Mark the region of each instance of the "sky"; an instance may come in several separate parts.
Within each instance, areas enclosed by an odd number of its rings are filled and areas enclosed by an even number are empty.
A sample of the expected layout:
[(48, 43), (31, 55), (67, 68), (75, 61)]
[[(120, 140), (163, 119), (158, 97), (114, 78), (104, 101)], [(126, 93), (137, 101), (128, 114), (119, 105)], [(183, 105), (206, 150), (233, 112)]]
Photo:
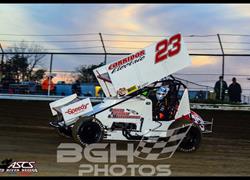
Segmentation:
[[(4, 49), (14, 46), (14, 41), (33, 41), (51, 52), (103, 52), (101, 41), (98, 33), (102, 33), (107, 52), (134, 52), (162, 39), (165, 36), (171, 35), (180, 32), (184, 35), (184, 40), (187, 44), (189, 53), (221, 53), (216, 34), (223, 34), (220, 39), (224, 42), (225, 53), (249, 53), (250, 36), (230, 36), (225, 34), (236, 34), (250, 35), (250, 4), (0, 4), (0, 42)], [(192, 66), (179, 71), (175, 76), (204, 85), (213, 86), (222, 70), (222, 64), (221, 57), (201, 56), (192, 56)], [(233, 76), (226, 75), (229, 74), (242, 75), (237, 77), (238, 81), (242, 86), (244, 94), (250, 95), (250, 81), (246, 79), (250, 77), (249, 69), (250, 65), (249, 57), (225, 57), (225, 79), (229, 85)], [(53, 65), (53, 70), (58, 71), (76, 71), (76, 68), (84, 64), (88, 65), (103, 62), (104, 56), (59, 56), (54, 56)], [(50, 56), (46, 56), (41, 67), (48, 68)], [(108, 63), (122, 58), (124, 56), (108, 56)], [(64, 34), (74, 34), (74, 36), (19, 36), (22, 35), (62, 35)], [(205, 37), (186, 37), (190, 35), (212, 35)], [(189, 43), (193, 41), (213, 41), (210, 43)], [(154, 35), (159, 37), (142, 36), (144, 35)], [(215, 75), (198, 75), (196, 74), (217, 74)], [(75, 41), (73, 42), (59, 42), (57, 41)], [(64, 74), (63, 78), (71, 78)], [(126, 35), (138, 35), (136, 36), (124, 36)], [(241, 44), (236, 42), (246, 42)]]

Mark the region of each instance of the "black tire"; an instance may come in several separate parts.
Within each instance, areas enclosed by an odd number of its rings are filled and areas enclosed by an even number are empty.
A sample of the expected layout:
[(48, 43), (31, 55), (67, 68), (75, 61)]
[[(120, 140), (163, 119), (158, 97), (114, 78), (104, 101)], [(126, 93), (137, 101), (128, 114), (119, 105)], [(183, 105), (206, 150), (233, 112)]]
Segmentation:
[(102, 141), (104, 136), (104, 128), (101, 122), (97, 119), (93, 117), (83, 117), (85, 118), (80, 118), (75, 124), (73, 127), (72, 132), (74, 140), (79, 143), (83, 145), (89, 145), (87, 144), (97, 143)]
[(178, 151), (185, 152), (193, 152), (197, 150), (200, 146), (202, 138), (202, 134), (200, 128), (198, 126), (194, 125), (192, 125), (190, 129), (186, 135), (187, 136), (183, 139), (178, 148)]
[(59, 127), (58, 129), (57, 127), (58, 134), (65, 137), (70, 138), (72, 138), (72, 131), (70, 127)]

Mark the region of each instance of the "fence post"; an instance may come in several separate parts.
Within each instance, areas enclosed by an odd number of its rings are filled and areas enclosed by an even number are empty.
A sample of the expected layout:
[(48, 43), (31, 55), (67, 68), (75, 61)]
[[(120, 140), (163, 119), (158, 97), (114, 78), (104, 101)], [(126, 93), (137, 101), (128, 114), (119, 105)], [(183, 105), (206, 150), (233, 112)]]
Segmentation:
[(53, 52), (51, 55), (50, 61), (50, 65), (49, 70), (50, 68), (49, 73), (49, 79), (48, 92), (48, 96), (50, 96), (51, 82), (52, 69), (53, 57)]
[(208, 98), (208, 86), (206, 86), (206, 101)]
[[(224, 51), (220, 37), (220, 36), (218, 33), (217, 35), (219, 42), (222, 53), (222, 77), (224, 81), (224, 65), (225, 67), (224, 60), (225, 56), (224, 55)], [(220, 100), (222, 100), (222, 81), (220, 84)]]
[(99, 34), (102, 44), (105, 55), (104, 58), (104, 63), (106, 66), (107, 60), (107, 54), (104, 43), (102, 36), (102, 35), (100, 32)]
[(0, 82), (1, 82), (3, 74), (3, 65), (4, 61), (3, 63), (4, 59), (4, 52), (1, 44), (0, 42), (0, 47), (2, 52), (1, 63), (0, 76)]

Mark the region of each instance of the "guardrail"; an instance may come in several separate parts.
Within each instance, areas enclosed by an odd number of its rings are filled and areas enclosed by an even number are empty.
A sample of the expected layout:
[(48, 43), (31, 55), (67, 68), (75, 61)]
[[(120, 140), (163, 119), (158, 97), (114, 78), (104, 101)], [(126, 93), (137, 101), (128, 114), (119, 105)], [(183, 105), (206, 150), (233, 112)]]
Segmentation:
[(211, 110), (215, 110), (232, 111), (250, 111), (250, 105), (240, 105), (224, 104), (209, 104), (195, 103), (191, 103), (190, 106), (193, 109), (198, 109)]
[[(250, 111), (250, 105), (246, 105), (242, 104), (243, 105), (222, 104), (213, 104), (195, 103), (190, 103), (190, 107), (193, 109), (215, 110), (236, 111)], [(54, 101), (64, 97), (66, 96), (56, 96), (38, 95), (34, 95), (16, 94), (0, 94), (0, 99), (11, 100), (19, 100), (38, 101)], [(90, 97), (91, 101), (91, 102), (96, 103), (100, 102), (104, 99), (101, 97)], [(86, 98), (85, 96), (80, 96), (79, 98), (81, 99)]]
[[(22, 100), (39, 101), (54, 101), (64, 97), (66, 96), (61, 96), (49, 95), (51, 96), (45, 95), (38, 95), (22, 94), (0, 94), (0, 99), (11, 100)], [(92, 102), (100, 102), (103, 98), (101, 97), (90, 97)], [(88, 97), (82, 96), (78, 97), (81, 99), (86, 98)]]

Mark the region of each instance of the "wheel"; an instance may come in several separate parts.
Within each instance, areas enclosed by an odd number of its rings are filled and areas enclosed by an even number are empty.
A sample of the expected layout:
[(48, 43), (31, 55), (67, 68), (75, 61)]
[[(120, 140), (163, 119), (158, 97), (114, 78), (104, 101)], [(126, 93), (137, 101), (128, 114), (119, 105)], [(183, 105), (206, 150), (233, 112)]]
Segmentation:
[(60, 135), (68, 138), (72, 138), (72, 131), (70, 127), (60, 127), (58, 128), (57, 128), (59, 136)]
[(104, 128), (101, 122), (97, 119), (93, 117), (83, 117), (78, 120), (73, 127), (72, 132), (74, 140), (83, 145), (85, 145), (95, 143), (102, 141), (104, 134)]
[[(179, 145), (177, 150), (183, 152), (189, 152), (196, 151), (200, 146), (202, 138), (202, 134), (200, 129), (197, 125), (193, 124), (192, 125), (187, 133), (185, 137)], [(184, 125), (190, 124), (190, 122), (185, 119), (181, 119), (176, 121), (175, 121), (171, 124), (169, 128), (170, 130), (173, 129), (180, 127)], [(174, 133), (173, 135), (175, 135), (179, 133), (185, 129), (181, 129)], [(176, 142), (171, 143), (174, 145), (175, 145), (179, 144)]]
[(183, 139), (178, 148), (179, 151), (184, 152), (192, 152), (197, 150), (200, 146), (202, 138), (202, 134), (200, 128), (198, 126), (192, 125), (190, 129), (186, 135), (187, 136)]

